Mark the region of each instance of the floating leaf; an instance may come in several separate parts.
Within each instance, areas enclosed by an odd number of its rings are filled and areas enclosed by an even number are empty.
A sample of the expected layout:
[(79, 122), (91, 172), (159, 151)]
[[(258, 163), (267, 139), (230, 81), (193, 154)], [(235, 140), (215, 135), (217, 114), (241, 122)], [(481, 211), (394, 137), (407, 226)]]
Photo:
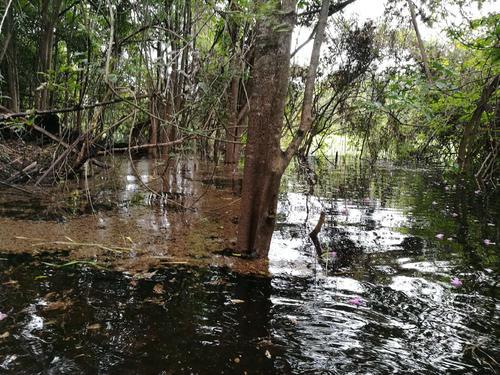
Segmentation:
[(164, 289), (163, 285), (158, 283), (159, 284), (156, 284), (153, 288), (153, 292), (156, 294), (163, 294), (165, 293), (165, 289)]

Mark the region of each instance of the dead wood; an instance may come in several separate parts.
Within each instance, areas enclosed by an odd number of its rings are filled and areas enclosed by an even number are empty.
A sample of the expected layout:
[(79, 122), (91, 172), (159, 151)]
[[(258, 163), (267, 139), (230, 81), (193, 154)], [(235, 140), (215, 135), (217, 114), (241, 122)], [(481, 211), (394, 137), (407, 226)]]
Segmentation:
[(319, 258), (322, 254), (322, 250), (318, 237), (319, 232), (320, 232), (325, 220), (325, 213), (321, 212), (319, 219), (314, 229), (310, 232), (309, 236), (311, 239), (315, 247), (315, 248)]

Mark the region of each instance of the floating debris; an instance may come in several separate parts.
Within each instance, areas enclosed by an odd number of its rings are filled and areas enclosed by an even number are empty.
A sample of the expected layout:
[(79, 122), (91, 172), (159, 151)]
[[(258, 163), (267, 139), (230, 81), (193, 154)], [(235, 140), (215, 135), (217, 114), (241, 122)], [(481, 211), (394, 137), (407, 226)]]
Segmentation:
[(158, 283), (159, 284), (156, 284), (153, 288), (153, 293), (158, 294), (164, 294), (165, 292), (164, 286), (163, 285)]

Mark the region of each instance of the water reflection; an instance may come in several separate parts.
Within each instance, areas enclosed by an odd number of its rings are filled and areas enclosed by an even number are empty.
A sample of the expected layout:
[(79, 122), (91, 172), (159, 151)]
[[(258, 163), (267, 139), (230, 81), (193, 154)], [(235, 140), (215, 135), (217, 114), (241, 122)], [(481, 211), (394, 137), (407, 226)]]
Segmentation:
[[(348, 165), (341, 169), (323, 171), (313, 196), (301, 176), (292, 170), (285, 178), (279, 204), (279, 220), (273, 239), (269, 263), (270, 277), (243, 276), (218, 267), (199, 268), (189, 267), (167, 268), (137, 276), (86, 269), (55, 269), (36, 258), (5, 257), (0, 263), (0, 310), (10, 315), (0, 323), (0, 369), (17, 373), (232, 373), (432, 373), (495, 373), (499, 356), (498, 245), (486, 245), (483, 240), (499, 243), (498, 221), (498, 203), (488, 195), (479, 195), (471, 188), (444, 181), (439, 171), (387, 168), (373, 170)], [(157, 161), (141, 160), (133, 164), (138, 174), (125, 162), (121, 171), (120, 202), (133, 202), (136, 193), (145, 194), (137, 176), (163, 191), (183, 197), (194, 197), (203, 193), (204, 186), (192, 182), (201, 167), (196, 161), (174, 164), (169, 174), (159, 174)], [(134, 214), (130, 206), (124, 205), (120, 214), (138, 226), (156, 231), (184, 225), (171, 219), (169, 206), (148, 207), (149, 213)], [(326, 212), (326, 221), (319, 237), (325, 250), (337, 253), (337, 258), (319, 259), (307, 236), (322, 211)], [(464, 284), (457, 288), (449, 282), (455, 276)], [(435, 237), (443, 233), (443, 241)], [(360, 304), (351, 303), (357, 297)]]

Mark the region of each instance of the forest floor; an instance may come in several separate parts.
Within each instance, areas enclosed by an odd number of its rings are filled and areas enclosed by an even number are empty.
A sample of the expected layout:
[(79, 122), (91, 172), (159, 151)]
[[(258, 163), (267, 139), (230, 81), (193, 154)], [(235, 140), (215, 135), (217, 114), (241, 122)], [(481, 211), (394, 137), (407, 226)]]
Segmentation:
[(20, 139), (14, 139), (0, 142), (0, 181), (11, 183), (16, 183), (20, 182), (25, 183), (35, 182), (35, 178), (39, 171), (46, 169), (52, 162), (54, 152), (58, 146), (55, 144), (50, 144), (41, 146), (31, 142), (25, 142)]

